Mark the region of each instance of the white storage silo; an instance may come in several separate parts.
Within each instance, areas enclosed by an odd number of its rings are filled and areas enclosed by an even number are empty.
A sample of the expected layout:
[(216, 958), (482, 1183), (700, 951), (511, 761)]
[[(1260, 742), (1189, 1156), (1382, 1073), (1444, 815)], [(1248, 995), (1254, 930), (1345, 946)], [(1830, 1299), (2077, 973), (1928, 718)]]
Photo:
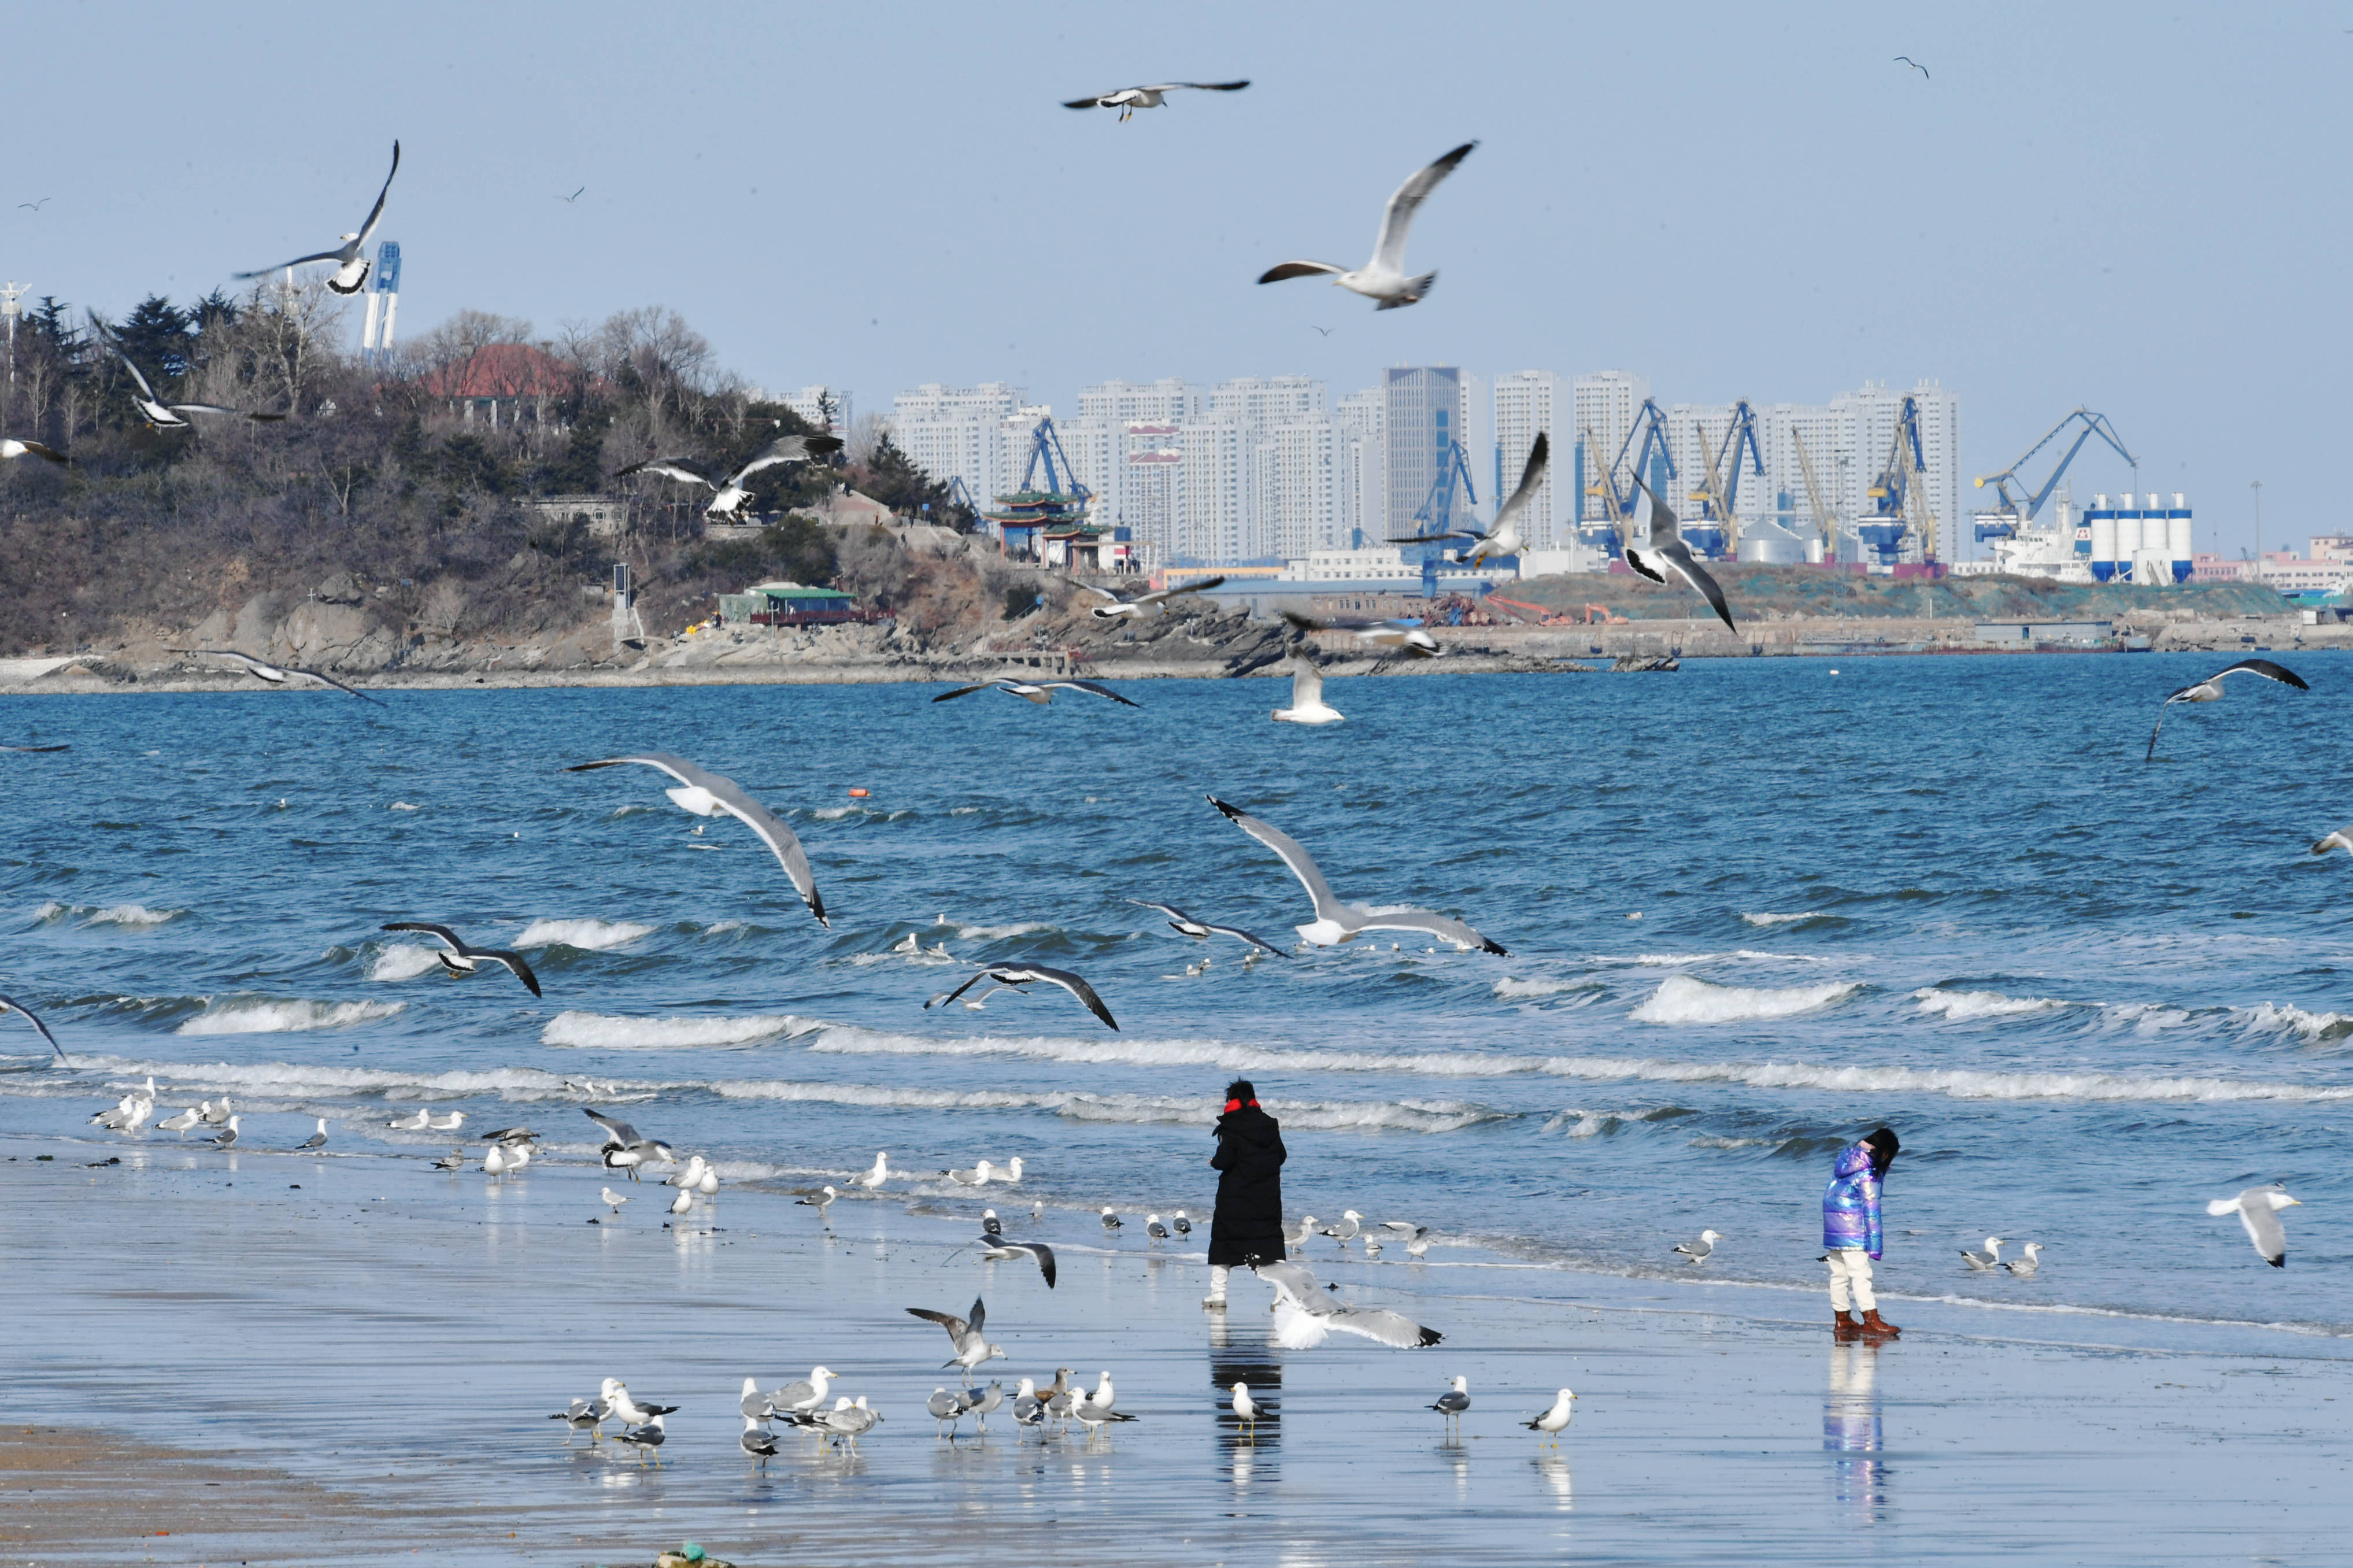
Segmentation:
[(2095, 581), (2106, 582), (2112, 579), (2116, 571), (2116, 523), (2113, 512), (2105, 506), (2105, 497), (2101, 497), (2097, 505), (2088, 514), (2091, 535), (2090, 567)]
[(2128, 577), (2144, 544), (2143, 514), (2133, 507), (2134, 497), (2126, 493), (2116, 515), (2116, 536), (2114, 558), (2116, 563), (2116, 576), (2119, 578)]
[(2189, 581), (2194, 573), (2194, 540), (2192, 514), (2187, 506), (2185, 494), (2178, 493), (2173, 496), (2173, 505), (2168, 515), (2168, 544), (2173, 578), (2178, 584)]

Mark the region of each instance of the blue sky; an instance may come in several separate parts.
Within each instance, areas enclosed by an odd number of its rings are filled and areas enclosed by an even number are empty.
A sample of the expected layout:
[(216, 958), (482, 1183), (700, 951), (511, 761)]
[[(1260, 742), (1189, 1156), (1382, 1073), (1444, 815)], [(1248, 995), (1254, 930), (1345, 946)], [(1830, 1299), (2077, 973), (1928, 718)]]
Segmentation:
[[(1307, 373), (1354, 390), (1392, 362), (1643, 373), (1661, 400), (1819, 401), (1866, 380), (1939, 379), (1960, 395), (1964, 468), (1997, 470), (2078, 402), (2106, 413), (2142, 461), (2138, 484), (2190, 493), (2201, 550), (2252, 543), (2249, 481), (2261, 478), (2267, 543), (2353, 524), (2331, 471), (2347, 465), (2346, 108), (2353, 6), (1631, 6), (617, 5), (523, 2), (501, 5), (61, 7), (11, 37), (0, 270), (44, 292), (116, 313), (153, 289), (189, 299), (246, 270), (323, 246), (364, 214), (396, 134), (406, 151), (383, 234), (404, 244), (404, 334), (467, 306), (530, 318), (543, 329), (647, 302), (676, 307), (752, 381), (848, 385), (866, 409), (916, 382), (1008, 379), (1063, 408), (1092, 379)], [(1387, 193), (1414, 166), (1470, 138), (1482, 144), (1424, 209), (1408, 260), (1442, 274), (1423, 305), (1388, 313), (1318, 282), (1253, 286), (1266, 264), (1299, 254), (1360, 262)], [(1137, 80), (1235, 76), (1257, 85), (1134, 118), (1063, 111), (1058, 100)], [(2077, 491), (2125, 489), (2130, 471), (2086, 449)]]

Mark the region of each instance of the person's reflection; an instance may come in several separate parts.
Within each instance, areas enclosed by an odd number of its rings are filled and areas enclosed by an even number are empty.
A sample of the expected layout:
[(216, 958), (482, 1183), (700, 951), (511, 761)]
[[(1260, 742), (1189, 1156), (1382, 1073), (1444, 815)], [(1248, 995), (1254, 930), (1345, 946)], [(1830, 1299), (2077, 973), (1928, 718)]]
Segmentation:
[[(1282, 1365), (1264, 1341), (1237, 1346), (1226, 1327), (1224, 1313), (1212, 1314), (1209, 1377), (1216, 1407), (1219, 1450), (1229, 1464), (1230, 1480), (1239, 1490), (1251, 1485), (1259, 1465), (1271, 1459), (1279, 1449), (1279, 1405)], [(1238, 1383), (1246, 1386), (1253, 1414), (1246, 1421), (1235, 1409), (1233, 1389)]]
[(1824, 1450), (1839, 1456), (1833, 1465), (1833, 1502), (1841, 1514), (1854, 1522), (1877, 1522), (1887, 1503), (1888, 1466), (1880, 1457), (1884, 1446), (1881, 1405), (1875, 1384), (1877, 1342), (1866, 1341), (1831, 1347), (1828, 1386), (1823, 1407)]

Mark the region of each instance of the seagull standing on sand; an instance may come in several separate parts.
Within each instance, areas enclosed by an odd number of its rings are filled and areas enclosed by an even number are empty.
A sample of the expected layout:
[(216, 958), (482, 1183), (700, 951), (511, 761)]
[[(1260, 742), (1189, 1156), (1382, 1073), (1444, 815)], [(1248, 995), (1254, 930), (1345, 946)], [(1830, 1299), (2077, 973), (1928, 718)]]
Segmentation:
[(1703, 1264), (1712, 1255), (1715, 1243), (1724, 1238), (1711, 1229), (1705, 1229), (1695, 1241), (1677, 1245), (1673, 1250), (1693, 1265)]
[(820, 1406), (828, 1396), (830, 1384), (836, 1374), (822, 1365), (813, 1367), (808, 1378), (786, 1384), (767, 1395), (767, 1403), (779, 1417), (801, 1424)]
[(1434, 284), (1436, 270), (1410, 278), (1402, 270), (1407, 239), (1418, 207), (1478, 143), (1462, 143), (1409, 177), (1388, 199), (1371, 260), (1362, 269), (1350, 270), (1333, 263), (1312, 260), (1290, 260), (1270, 269), (1257, 281), (1261, 284), (1311, 275), (1330, 275), (1335, 284), (1375, 300), (1380, 311), (1418, 303)]
[(870, 1190), (880, 1188), (892, 1175), (887, 1163), (887, 1150), (879, 1151), (873, 1165), (867, 1171), (853, 1179), (856, 1184)]
[(1063, 989), (1076, 998), (1110, 1028), (1116, 1032), (1120, 1027), (1097, 993), (1084, 979), (1072, 971), (1034, 964), (999, 964), (987, 966), (949, 992), (934, 995), (924, 1002), (925, 1010), (955, 1001), (965, 991), (984, 980), (992, 981), (991, 988), (965, 1006), (976, 1009), (989, 996), (1001, 989), (1026, 996), (1025, 986), (1041, 982)]
[(359, 231), (342, 234), (343, 245), (333, 250), (300, 257), (269, 269), (234, 274), (242, 281), (320, 261), (333, 261), (338, 265), (325, 281), (331, 291), (346, 296), (359, 293), (368, 276), (371, 265), (363, 253), (381, 220), (393, 178), (396, 174), (400, 154), (398, 141), (394, 142), (391, 168), (373, 208)]
[(993, 1208), (986, 1208), (982, 1219), (982, 1228), (984, 1236), (993, 1239), (1001, 1236), (1003, 1233), (1002, 1223)]
[(1333, 1225), (1322, 1228), (1321, 1234), (1334, 1239), (1344, 1248), (1348, 1241), (1357, 1236), (1362, 1225), (1362, 1217), (1359, 1212), (1345, 1209), (1341, 1221)]
[(207, 1101), (203, 1108), (203, 1121), (216, 1126), (232, 1120), (230, 1097), (225, 1095), (216, 1105)]
[(1451, 1391), (1440, 1395), (1429, 1408), (1441, 1413), (1446, 1418), (1450, 1429), (1459, 1430), (1460, 1416), (1471, 1406), (1471, 1399), (1467, 1392), (1467, 1378), (1459, 1375), (1453, 1378)]
[(792, 830), (729, 779), (709, 771), (682, 758), (662, 751), (612, 758), (568, 767), (566, 771), (582, 771), (631, 764), (654, 767), (678, 780), (680, 787), (665, 789), (664, 793), (684, 810), (700, 817), (731, 816), (747, 824), (774, 853), (796, 889), (822, 927), (828, 925), (805, 851)]
[(1279, 948), (1252, 934), (1240, 928), (1200, 921), (1170, 906), (1145, 900), (1128, 898), (1130, 904), (1156, 910), (1167, 916), (1170, 928), (1195, 939), (1205, 939), (1213, 935), (1226, 935), (1246, 942), (1254, 948), (1282, 957), (1289, 957)]
[(200, 1119), (200, 1110), (192, 1107), (153, 1124), (158, 1129), (174, 1131), (182, 1134), (197, 1124)]
[(746, 1456), (756, 1458), (764, 1468), (767, 1459), (776, 1456), (778, 1450), (776, 1436), (760, 1421), (747, 1415), (744, 1430), (739, 1436), (739, 1446)]
[(1229, 92), (1246, 89), (1250, 82), (1246, 79), (1224, 82), (1199, 82), (1188, 81), (1126, 87), (1064, 102), (1063, 107), (1074, 110), (1117, 109), (1120, 122), (1125, 122), (1136, 110), (1163, 108), (1166, 93), (1182, 90)]
[(1567, 1387), (1558, 1391), (1556, 1402), (1550, 1408), (1537, 1416), (1521, 1423), (1527, 1428), (1556, 1441), (1558, 1435), (1570, 1425), (1576, 1395)]
[(845, 443), (838, 437), (818, 434), (793, 434), (777, 438), (723, 481), (715, 482), (682, 465), (683, 459), (659, 458), (638, 462), (617, 471), (613, 477), (617, 480), (645, 471), (710, 489), (716, 493), (706, 508), (706, 516), (733, 516), (749, 497), (745, 482), (753, 474), (779, 464), (808, 461), (839, 450)]
[(2274, 1267), (2284, 1267), (2286, 1239), (2278, 1211), (2302, 1202), (2289, 1196), (2278, 1183), (2246, 1189), (2232, 1199), (2211, 1201), (2206, 1207), (2209, 1214), (2217, 1217), (2236, 1212), (2256, 1252)]
[(600, 1188), (600, 1198), (613, 1215), (617, 1216), (621, 1210), (622, 1205), (631, 1200), (627, 1196), (615, 1193), (609, 1186)]
[(1319, 1347), (1334, 1330), (1400, 1349), (1424, 1348), (1440, 1343), (1444, 1336), (1394, 1311), (1345, 1307), (1320, 1287), (1311, 1269), (1291, 1261), (1261, 1261), (1252, 1266), (1254, 1272), (1272, 1285), (1277, 1295), (1273, 1308), (1274, 1343), (1282, 1349), (1303, 1350)]
[(1303, 938), (1317, 947), (1343, 944), (1367, 930), (1415, 931), (1437, 938), (1461, 950), (1476, 949), (1508, 957), (1507, 950), (1463, 923), (1432, 912), (1409, 906), (1367, 907), (1341, 901), (1308, 854), (1297, 842), (1268, 824), (1210, 795), (1208, 801), (1249, 835), (1276, 853), (1311, 896), (1315, 919), (1295, 927)]
[(945, 1366), (961, 1367), (968, 1387), (974, 1369), (987, 1360), (1005, 1358), (1006, 1352), (999, 1347), (987, 1342), (984, 1332), (986, 1304), (976, 1297), (967, 1319), (927, 1308), (905, 1308), (910, 1315), (941, 1325), (948, 1336), (956, 1353)]
[(674, 1158), (670, 1149), (660, 1141), (645, 1139), (628, 1123), (596, 1111), (592, 1107), (583, 1107), (585, 1115), (605, 1130), (607, 1136), (601, 1156), (607, 1168), (625, 1171), (632, 1181), (639, 1180), (639, 1168), (649, 1160), (671, 1163)]
[(1648, 544), (1635, 546), (1630, 529), (1622, 554), (1630, 569), (1654, 582), (1664, 584), (1670, 570), (1705, 598), (1726, 627), (1736, 634), (1738, 630), (1719, 585), (1699, 563), (1681, 537), (1676, 514), (1637, 474), (1636, 482), (1650, 499), (1651, 507)]
[(839, 1195), (830, 1184), (822, 1187), (817, 1194), (806, 1195), (796, 1200), (797, 1205), (815, 1207), (818, 1209), (821, 1220), (829, 1225), (829, 1218), (826, 1212)]
[(380, 701), (314, 669), (292, 666), (276, 666), (241, 651), (188, 649), (170, 651), (212, 657), (230, 658), (238, 661), (248, 674), (272, 685), (283, 684), (290, 675), (298, 675), (318, 682), (377, 705), (384, 705)]
[(1193, 1226), (1185, 1211), (1180, 1209), (1174, 1212), (1172, 1218), (1172, 1226), (1178, 1237), (1189, 1237)]
[(1091, 615), (1098, 620), (1141, 617), (1146, 609), (1166, 614), (1168, 601), (1179, 596), (1200, 593), (1221, 586), (1226, 579), (1223, 575), (1213, 575), (1172, 587), (1126, 598), (1106, 588), (1089, 584), (1074, 583), (1076, 587), (1108, 599), (1110, 603), (1091, 608)]
[(2000, 1249), (2006, 1244), (2002, 1238), (1989, 1236), (1985, 1239), (1985, 1252), (1981, 1254), (1967, 1249), (1961, 1249), (1960, 1254), (1968, 1268), (1976, 1272), (1991, 1272), (2000, 1266)]
[(316, 1118), (316, 1131), (297, 1147), (301, 1150), (314, 1150), (323, 1149), (328, 1143), (327, 1127), (324, 1118)]
[(1323, 700), (1324, 678), (1318, 664), (1303, 649), (1296, 649), (1288, 662), (1293, 683), (1291, 706), (1271, 710), (1271, 717), (1275, 721), (1317, 726), (1344, 721), (1345, 716)]
[(958, 687), (934, 696), (932, 700), (935, 703), (947, 701), (980, 691), (996, 689), (1010, 695), (1023, 698), (1038, 705), (1050, 705), (1053, 690), (1081, 691), (1131, 706), (1141, 705), (1114, 691), (1092, 682), (1075, 679), (1056, 680), (1032, 683), (1010, 676), (997, 676), (985, 682)]
[(1166, 1240), (1171, 1234), (1156, 1213), (1147, 1214), (1145, 1231), (1148, 1240), (1153, 1243)]
[(430, 1111), (427, 1108), (420, 1107), (409, 1116), (393, 1119), (385, 1124), (388, 1128), (398, 1130), (424, 1130), (428, 1128), (430, 1124)]
[(638, 1450), (642, 1463), (645, 1456), (649, 1453), (657, 1455), (655, 1462), (659, 1465), (658, 1450), (666, 1439), (665, 1415), (657, 1414), (644, 1424), (626, 1426), (617, 1436), (619, 1441)]
[(2027, 1242), (2023, 1248), (2023, 1257), (2003, 1263), (2002, 1267), (2019, 1278), (2032, 1278), (2039, 1269), (2039, 1254), (2043, 1245), (2038, 1242)]
[(217, 1147), (227, 1148), (233, 1146), (237, 1142), (239, 1136), (240, 1117), (233, 1114), (228, 1117), (226, 1128), (212, 1139)]
[(1255, 1425), (1261, 1413), (1261, 1408), (1252, 1398), (1246, 1382), (1239, 1381), (1230, 1385), (1231, 1405), (1239, 1422), (1242, 1425), (1253, 1442)]
[[(519, 954), (510, 951), (470, 948), (452, 929), (438, 924), (403, 921), (385, 925), (383, 930), (430, 934), (448, 945), (448, 950), (434, 955), (450, 974), (462, 976), (474, 974), (485, 961), (506, 967), (536, 998), (542, 995), (541, 987), (528, 963)], [(447, 1129), (453, 1130), (458, 1124), (453, 1122)]]
[(1543, 481), (1549, 459), (1549, 435), (1539, 431), (1533, 441), (1519, 485), (1498, 511), (1492, 527), (1488, 531), (1459, 530), (1440, 534), (1391, 537), (1390, 543), (1426, 543), (1447, 538), (1461, 538), (1475, 541), (1461, 556), (1461, 565), (1473, 566), (1489, 559), (1517, 556), (1525, 546), (1518, 527), (1518, 517), (1533, 498)]
[(1100, 1219), (1103, 1229), (1107, 1234), (1115, 1234), (1123, 1226), (1123, 1222), (1112, 1207), (1106, 1205), (1100, 1212)]
[[(2225, 695), (2221, 682), (2238, 673), (2253, 674), (2300, 690), (2310, 690), (2307, 683), (2287, 668), (2270, 660), (2253, 658), (2239, 662), (2198, 683), (2174, 692), (2165, 700), (2149, 740), (2144, 761), (2153, 759), (2154, 748), (2166, 716), (2165, 710), (2177, 704), (2201, 704), (2220, 701)], [(2316, 846), (2315, 853), (2323, 853), (2327, 840)]]
[(60, 1061), (70, 1066), (69, 1060), (46, 1024), (26, 1006), (10, 997), (0, 995), (0, 1013), (15, 1012), (26, 1018), (38, 1034), (50, 1044)]

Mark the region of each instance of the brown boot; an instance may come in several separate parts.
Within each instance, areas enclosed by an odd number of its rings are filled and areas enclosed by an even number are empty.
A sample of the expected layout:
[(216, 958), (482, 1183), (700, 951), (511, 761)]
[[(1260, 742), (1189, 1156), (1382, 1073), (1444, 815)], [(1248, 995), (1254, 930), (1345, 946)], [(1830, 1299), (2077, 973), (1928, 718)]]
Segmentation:
[(1833, 1315), (1834, 1342), (1844, 1343), (1856, 1341), (1862, 1338), (1863, 1330), (1847, 1313), (1841, 1312)]
[(1865, 1312), (1858, 1332), (1863, 1338), (1873, 1340), (1894, 1340), (1899, 1338), (1902, 1330), (1898, 1327), (1886, 1322), (1874, 1308)]

